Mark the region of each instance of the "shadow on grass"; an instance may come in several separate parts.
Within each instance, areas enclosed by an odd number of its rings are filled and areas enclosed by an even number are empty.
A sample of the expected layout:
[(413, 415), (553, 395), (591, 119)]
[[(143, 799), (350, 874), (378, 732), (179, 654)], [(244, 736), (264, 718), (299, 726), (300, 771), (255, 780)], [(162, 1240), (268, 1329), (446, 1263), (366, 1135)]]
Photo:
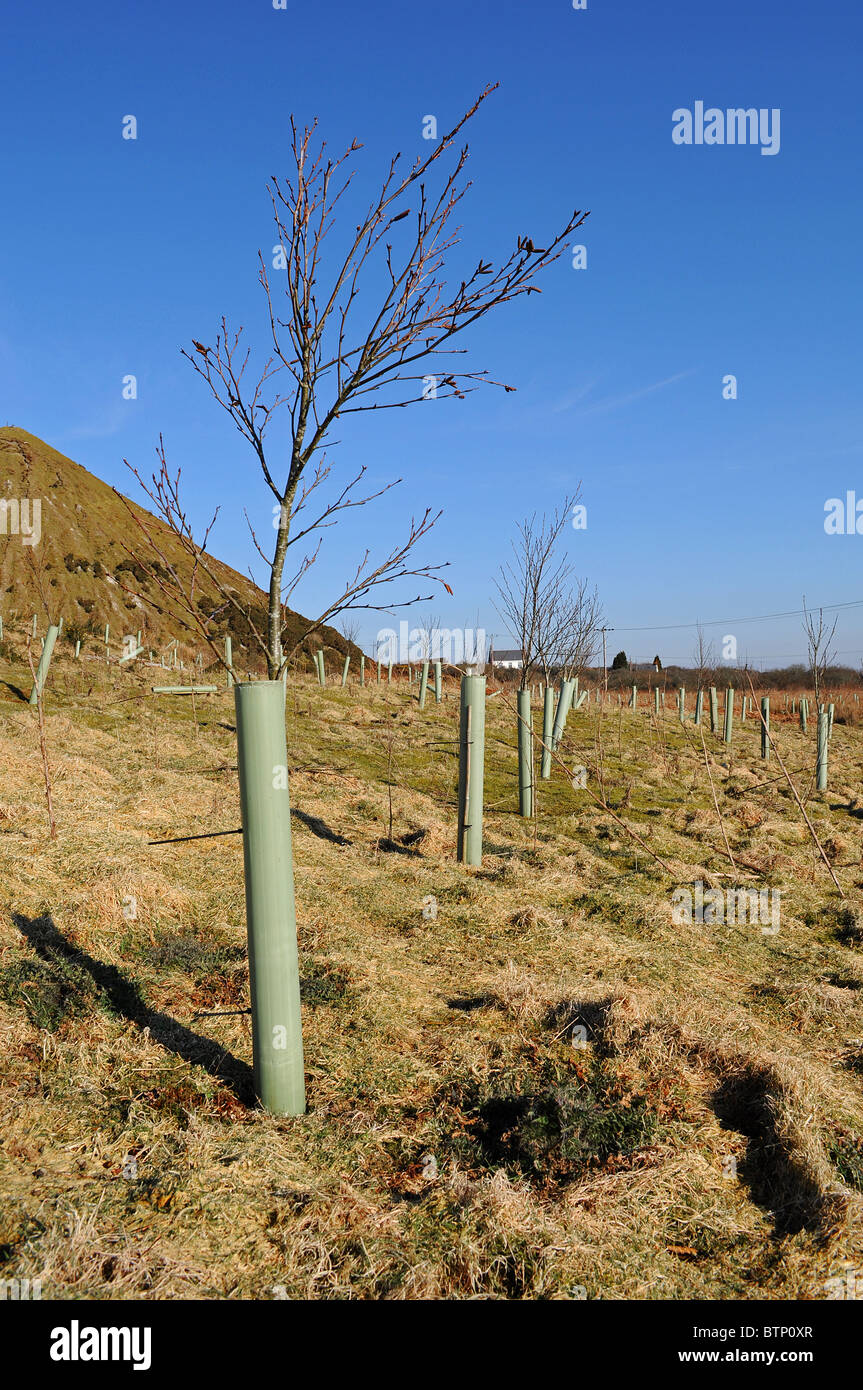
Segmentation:
[(148, 1006), (142, 997), (138, 985), (126, 977), (117, 967), (97, 960), (66, 939), (48, 914), (32, 919), (13, 913), (13, 921), (38, 956), (49, 965), (61, 962), (87, 973), (113, 1012), (142, 1029), (148, 1029), (152, 1040), (190, 1064), (202, 1066), (209, 1074), (230, 1089), (240, 1102), (250, 1107), (256, 1104), (252, 1069), (215, 1042), (192, 1031), (168, 1015)]
[(16, 697), (24, 703), (29, 703), (29, 693), (25, 693), (22, 689), (14, 685), (7, 681), (3, 681), (2, 684), (8, 690)]
[(330, 828), (322, 818), (308, 814), (293, 807), (290, 814), (319, 838), (338, 845), (350, 845), (351, 841)]
[(774, 1224), (774, 1236), (781, 1237), (805, 1231), (818, 1235), (823, 1233), (830, 1214), (830, 1202), (801, 1157), (792, 1150), (785, 1135), (780, 1132), (774, 1107), (776, 1084), (769, 1070), (755, 1067), (723, 1078), (711, 1097), (714, 1112), (723, 1128), (741, 1133), (747, 1141), (745, 1155), (738, 1169), (739, 1177), (748, 1189), (750, 1198), (771, 1216)]

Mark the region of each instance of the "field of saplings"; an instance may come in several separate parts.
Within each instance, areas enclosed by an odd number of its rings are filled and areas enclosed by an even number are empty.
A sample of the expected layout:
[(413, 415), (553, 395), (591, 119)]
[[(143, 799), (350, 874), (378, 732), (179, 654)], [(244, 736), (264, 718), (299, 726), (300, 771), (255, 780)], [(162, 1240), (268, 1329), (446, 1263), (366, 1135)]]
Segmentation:
[(458, 860), (459, 682), (449, 675), (420, 702), (419, 673), (334, 672), (288, 676), (285, 698), (307, 1096), (305, 1116), (275, 1118), (254, 1102), (234, 701), (220, 674), (213, 695), (153, 695), (166, 673), (142, 664), (134, 672), (58, 646), (40, 709), (27, 705), (30, 676), (20, 643), (6, 641), (0, 675), (0, 877), (0, 1030), (3, 1034), (0, 1277), (39, 1280), (45, 1298), (800, 1298), (853, 1297), (863, 1274), (863, 929), (860, 906), (863, 750), (853, 694), (833, 702), (826, 791), (816, 789), (817, 713), (802, 731), (798, 695), (770, 698), (767, 756), (760, 691), (725, 743), (723, 697), (712, 732), (709, 691), (680, 710), (675, 692), (576, 696), (543, 778), (542, 692), (534, 691), (531, 814), (520, 814), (516, 690), (487, 679), (481, 862)]

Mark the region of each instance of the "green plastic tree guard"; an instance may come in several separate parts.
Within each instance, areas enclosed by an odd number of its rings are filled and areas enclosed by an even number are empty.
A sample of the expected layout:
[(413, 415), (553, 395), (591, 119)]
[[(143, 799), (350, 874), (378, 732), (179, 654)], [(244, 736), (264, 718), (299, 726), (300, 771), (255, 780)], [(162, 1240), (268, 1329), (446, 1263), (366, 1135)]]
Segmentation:
[(518, 727), (518, 769), (519, 791), (519, 812), (521, 816), (529, 818), (533, 815), (533, 784), (532, 713), (530, 691), (526, 689), (519, 689), (517, 699)]
[(80, 640), (76, 640), (75, 647), (74, 655), (75, 659), (78, 659), (80, 655), (80, 647), (81, 645)]
[(426, 658), (422, 663), (420, 680), (419, 697), (419, 709), (424, 710), (428, 684), (429, 661)]
[(457, 859), (471, 865), (480, 865), (482, 858), (482, 825), (483, 803), (485, 704), (486, 676), (471, 674), (463, 674), (461, 682), (459, 775), (458, 790), (458, 834)]
[(817, 715), (816, 789), (822, 791), (827, 789), (828, 767), (828, 712), (822, 708)]
[(717, 691), (716, 687), (709, 687), (709, 693), (710, 715), (710, 732), (715, 735), (718, 729), (718, 704)]
[(802, 697), (799, 703), (799, 710), (800, 726), (802, 733), (807, 734), (808, 703), (808, 698)]
[(43, 690), (55, 643), (59, 633), (58, 626), (53, 624), (48, 627), (36, 672), (35, 679), (29, 701), (30, 705), (36, 706)]
[(564, 732), (572, 698), (573, 682), (568, 679), (561, 679), (552, 733), (552, 749), (556, 751)]
[(686, 694), (685, 687), (680, 686), (678, 693), (678, 707), (679, 719), (681, 723), (685, 722), (685, 710)]
[(770, 706), (769, 697), (764, 696), (761, 701), (761, 713), (762, 717), (761, 736), (761, 758), (769, 761), (770, 753), (769, 722)]
[(230, 635), (226, 635), (225, 640), (226, 683), (226, 688), (231, 689), (234, 684), (234, 678), (232, 672), (232, 639)]
[(36, 640), (35, 639), (37, 634), (37, 616), (34, 612), (32, 619), (32, 624), (31, 631), (32, 639)]
[(696, 694), (696, 702), (695, 707), (694, 722), (696, 726), (700, 726), (703, 708), (703, 690), (699, 687)]
[(302, 1115), (305, 1110), (304, 1070), (286, 741), (284, 689), (281, 680), (236, 683), (234, 687), (243, 842), (255, 1090), (264, 1107), (275, 1115)]
[(726, 689), (725, 701), (724, 722), (724, 728), (723, 737), (725, 744), (730, 746), (732, 741), (733, 722), (734, 700), (734, 691), (731, 686)]
[(434, 665), (434, 686), (436, 703), (441, 703), (442, 699), (442, 660), (435, 660)]
[(637, 707), (637, 685), (633, 684), (631, 688), (631, 697), (630, 706), (634, 711)]
[(659, 687), (655, 687), (654, 692), (654, 714), (658, 717), (660, 710), (660, 692)]
[(322, 687), (325, 687), (326, 683), (326, 675), (324, 661), (324, 654), (322, 649), (320, 649), (317, 654), (317, 664), (318, 668), (319, 682)]
[(552, 743), (555, 699), (553, 686), (548, 685), (544, 689), (542, 746), (540, 777), (547, 781), (550, 777), (551, 771)]
[(832, 733), (833, 727), (835, 706), (832, 702), (827, 706), (828, 716), (828, 738), (832, 738)]
[(350, 664), (350, 653), (348, 652), (345, 657), (343, 668), (342, 680), (341, 682), (343, 689), (345, 686), (346, 688)]

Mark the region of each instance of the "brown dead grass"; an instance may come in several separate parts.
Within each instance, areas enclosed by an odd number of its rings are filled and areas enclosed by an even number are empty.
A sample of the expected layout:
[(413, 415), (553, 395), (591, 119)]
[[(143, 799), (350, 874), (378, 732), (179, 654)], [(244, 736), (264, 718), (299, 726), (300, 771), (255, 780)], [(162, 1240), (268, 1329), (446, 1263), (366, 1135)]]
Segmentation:
[[(0, 1094), (1, 1273), (42, 1279), (44, 1297), (151, 1298), (818, 1298), (837, 1269), (863, 1266), (863, 1219), (854, 1145), (863, 1125), (859, 1041), (863, 1031), (862, 946), (785, 788), (759, 764), (755, 722), (736, 730), (732, 769), (718, 740), (710, 744), (721, 812), (733, 851), (765, 868), (782, 893), (782, 931), (770, 938), (747, 926), (674, 925), (670, 893), (680, 883), (765, 887), (755, 871), (730, 872), (699, 747), (673, 714), (605, 713), (603, 781), (610, 804), (672, 869), (673, 879), (556, 767), (533, 824), (515, 815), (514, 719), (501, 696), (490, 704), (484, 865), (473, 870), (455, 863), (455, 698), (420, 712), (405, 686), (321, 690), (301, 679), (289, 691), (288, 712), (309, 1112), (301, 1121), (275, 1120), (249, 1104), (247, 986), (240, 837), (153, 847), (148, 840), (239, 825), (231, 701), (226, 694), (199, 706), (197, 736), (187, 705), (112, 699), (141, 690), (133, 674), (87, 698), (61, 660), (47, 718), (59, 839), (48, 840), (33, 720), (11, 696), (0, 704), (0, 867), (6, 904), (0, 925), (0, 1043), (6, 1063)], [(834, 791), (808, 804), (853, 909), (860, 903), (861, 820)], [(860, 785), (863, 743), (855, 727), (835, 725), (830, 772), (837, 788)], [(598, 715), (594, 705), (571, 718), (565, 757), (593, 763)], [(812, 745), (789, 720), (780, 731), (789, 767), (808, 796)], [(586, 1149), (563, 1161), (568, 1126), (587, 1115), (599, 1128)]]

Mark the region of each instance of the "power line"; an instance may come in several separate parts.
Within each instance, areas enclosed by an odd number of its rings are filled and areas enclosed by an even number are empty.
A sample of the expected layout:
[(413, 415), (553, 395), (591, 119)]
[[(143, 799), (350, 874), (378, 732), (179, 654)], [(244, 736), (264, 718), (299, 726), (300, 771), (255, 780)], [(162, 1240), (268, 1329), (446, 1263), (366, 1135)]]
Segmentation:
[(606, 630), (624, 633), (646, 631), (661, 631), (687, 629), (695, 629), (702, 627), (754, 623), (792, 617), (801, 617), (808, 613), (819, 611), (827, 612), (843, 610), (863, 606), (863, 599), (828, 605), (811, 605), (808, 609), (794, 610), (764, 615), (730, 618), (716, 620), (669, 624), (652, 624), (635, 627), (610, 627)]

